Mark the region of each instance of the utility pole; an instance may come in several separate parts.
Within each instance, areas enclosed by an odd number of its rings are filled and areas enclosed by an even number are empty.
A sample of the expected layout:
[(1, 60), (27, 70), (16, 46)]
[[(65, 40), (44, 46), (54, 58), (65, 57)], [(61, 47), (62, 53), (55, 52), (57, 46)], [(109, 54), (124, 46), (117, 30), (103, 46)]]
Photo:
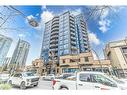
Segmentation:
[(96, 55), (101, 68), (101, 72), (103, 72), (103, 67), (101, 63), (100, 58), (97, 53), (94, 49), (92, 49)]
[(56, 69), (55, 60), (55, 56), (53, 51), (50, 51), (49, 53), (50, 59), (52, 63), (51, 64), (51, 69), (50, 73), (53, 74), (55, 74), (55, 67)]

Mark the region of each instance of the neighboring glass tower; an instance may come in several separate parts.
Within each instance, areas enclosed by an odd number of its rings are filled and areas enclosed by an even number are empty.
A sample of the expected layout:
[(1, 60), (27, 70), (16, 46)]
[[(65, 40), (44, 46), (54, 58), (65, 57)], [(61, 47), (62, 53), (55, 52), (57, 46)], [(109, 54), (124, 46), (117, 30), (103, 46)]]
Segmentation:
[[(12, 56), (11, 62), (10, 63), (10, 67), (12, 65), (13, 66), (17, 68), (23, 68), (25, 66), (28, 54), (30, 46), (31, 45), (27, 42), (23, 40), (19, 39), (18, 43), (16, 47)], [(14, 65), (15, 65), (16, 66), (14, 66)]]
[(58, 16), (56, 16), (51, 20), (46, 23), (45, 22), (45, 27), (43, 39), (42, 48), (40, 57), (46, 60), (44, 61), (47, 62), (48, 62), (49, 56), (49, 52), (52, 51), (54, 55), (52, 56), (58, 59), (60, 55), (61, 56), (71, 54), (75, 54), (84, 52), (88, 52), (90, 49), (89, 44), (88, 35), (86, 27), (86, 23), (85, 22), (82, 14), (75, 16), (69, 13), (71, 12), (68, 11)]
[(76, 31), (77, 45), (78, 51), (79, 53), (86, 52), (90, 51), (90, 48), (88, 36), (87, 28), (86, 24), (84, 20), (85, 19), (83, 15), (82, 14), (78, 14), (80, 15), (75, 16), (75, 20), (76, 24), (75, 23)]
[(4, 65), (3, 64), (3, 60), (4, 61), (8, 52), (12, 42), (12, 39), (0, 34), (0, 66)]

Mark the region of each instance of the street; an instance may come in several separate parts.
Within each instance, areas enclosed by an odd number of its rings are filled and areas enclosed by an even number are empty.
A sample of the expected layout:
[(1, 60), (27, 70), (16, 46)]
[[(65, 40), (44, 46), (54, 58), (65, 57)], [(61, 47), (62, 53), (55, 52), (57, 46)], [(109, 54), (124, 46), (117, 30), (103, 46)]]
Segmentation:
[[(52, 90), (51, 83), (51, 81), (44, 80), (40, 79), (40, 81), (37, 87), (27, 87), (26, 90)], [(15, 86), (11, 89), (14, 90), (20, 90), (20, 88)]]

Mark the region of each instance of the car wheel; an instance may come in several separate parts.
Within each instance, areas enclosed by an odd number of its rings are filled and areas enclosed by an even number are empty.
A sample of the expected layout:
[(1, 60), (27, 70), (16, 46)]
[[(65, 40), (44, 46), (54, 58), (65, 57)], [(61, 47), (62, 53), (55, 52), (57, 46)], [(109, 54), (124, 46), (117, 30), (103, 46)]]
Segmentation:
[(20, 89), (26, 89), (25, 82), (21, 82), (20, 87)]
[(38, 81), (36, 85), (33, 86), (38, 86)]
[(62, 87), (58, 90), (68, 90), (68, 88), (66, 87)]
[(12, 86), (12, 81), (10, 79), (8, 83)]
[(52, 81), (54, 78), (51, 78)]

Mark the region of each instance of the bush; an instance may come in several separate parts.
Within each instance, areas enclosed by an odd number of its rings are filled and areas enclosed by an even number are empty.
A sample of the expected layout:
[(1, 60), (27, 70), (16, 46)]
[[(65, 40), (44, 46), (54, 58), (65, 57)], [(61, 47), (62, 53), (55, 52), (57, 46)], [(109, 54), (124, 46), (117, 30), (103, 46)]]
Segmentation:
[(8, 90), (12, 88), (11, 85), (6, 83), (7, 84), (0, 84), (0, 90)]

